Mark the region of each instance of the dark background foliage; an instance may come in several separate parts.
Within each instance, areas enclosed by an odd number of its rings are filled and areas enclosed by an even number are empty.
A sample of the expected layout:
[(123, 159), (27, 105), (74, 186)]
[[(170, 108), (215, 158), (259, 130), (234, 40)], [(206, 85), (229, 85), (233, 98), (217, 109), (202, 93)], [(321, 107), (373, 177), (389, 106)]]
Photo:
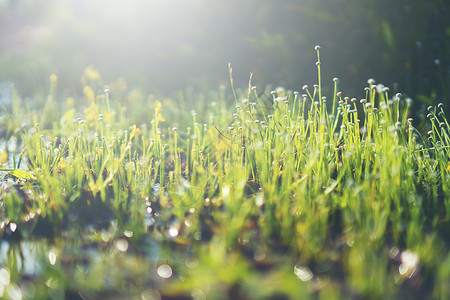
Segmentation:
[(331, 85), (331, 78), (339, 77), (344, 93), (357, 97), (369, 78), (373, 78), (426, 104), (446, 100), (450, 91), (450, 2), (443, 0), (377, 0), (283, 0), (216, 1), (198, 0), (187, 1), (99, 0), (1, 0), (0, 5), (0, 81), (13, 81), (23, 95), (30, 95), (37, 90), (47, 89), (49, 74), (56, 73), (62, 92), (73, 94), (80, 91), (80, 77), (85, 67), (91, 65), (98, 69), (107, 83), (123, 75), (130, 87), (138, 87), (147, 91), (166, 93), (200, 83), (216, 85), (228, 82), (227, 63), (232, 62), (236, 85), (246, 86), (250, 72), (254, 73), (254, 83), (261, 86), (268, 84), (285, 86), (290, 89), (299, 89), (304, 83), (311, 84), (316, 82), (314, 45), (320, 44), (325, 83)]

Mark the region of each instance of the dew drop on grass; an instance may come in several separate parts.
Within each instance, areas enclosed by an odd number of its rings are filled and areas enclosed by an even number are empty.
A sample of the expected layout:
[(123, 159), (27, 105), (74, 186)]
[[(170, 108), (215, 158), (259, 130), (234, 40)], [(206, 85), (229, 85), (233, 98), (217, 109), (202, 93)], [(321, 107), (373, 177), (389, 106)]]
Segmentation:
[(56, 260), (57, 256), (56, 255), (53, 251), (49, 251), (48, 256), (49, 261), (51, 265), (55, 265), (56, 264)]
[(260, 193), (256, 196), (255, 203), (258, 207), (261, 207), (264, 203), (263, 195), (264, 194)]
[(418, 263), (419, 263), (419, 259), (418, 255), (407, 250), (401, 253), (401, 260), (403, 264), (407, 265), (408, 267), (415, 268)]
[(200, 239), (201, 241), (201, 232), (195, 232), (193, 236), (195, 240), (199, 241)]
[(119, 239), (115, 242), (115, 246), (118, 250), (122, 252), (126, 252), (128, 250), (129, 244), (127, 240), (123, 239)]
[(10, 223), (9, 225), (11, 232), (15, 232), (17, 229), (17, 224), (15, 223)]
[(157, 272), (160, 277), (166, 279), (171, 277), (172, 275), (172, 269), (169, 265), (165, 264), (163, 264), (158, 267)]
[(172, 227), (168, 230), (168, 234), (172, 237), (174, 237), (178, 236), (179, 232), (177, 228), (176, 227)]
[(266, 257), (266, 253), (261, 249), (257, 249), (254, 253), (253, 257), (255, 261), (261, 261), (265, 259)]
[(400, 266), (399, 267), (399, 274), (402, 276), (406, 276), (410, 278), (411, 278), (416, 271), (417, 267), (419, 263), (419, 259), (418, 255), (407, 250), (403, 252), (402, 252), (400, 257), (402, 262)]
[(129, 238), (133, 237), (134, 234), (133, 231), (127, 230), (125, 230), (123, 234), (127, 237)]
[(228, 198), (230, 194), (230, 187), (228, 186), (224, 186), (222, 189), (222, 197), (224, 198)]
[(404, 265), (406, 264), (401, 264), (399, 267), (399, 274), (403, 276), (407, 273), (409, 269), (408, 266)]
[(313, 275), (311, 271), (308, 267), (304, 266), (300, 266), (300, 267), (295, 266), (294, 269), (294, 273), (300, 280), (304, 281), (308, 281), (312, 279), (313, 277)]
[(104, 242), (106, 242), (110, 241), (113, 237), (114, 233), (112, 231), (102, 230), (101, 233), (101, 237)]

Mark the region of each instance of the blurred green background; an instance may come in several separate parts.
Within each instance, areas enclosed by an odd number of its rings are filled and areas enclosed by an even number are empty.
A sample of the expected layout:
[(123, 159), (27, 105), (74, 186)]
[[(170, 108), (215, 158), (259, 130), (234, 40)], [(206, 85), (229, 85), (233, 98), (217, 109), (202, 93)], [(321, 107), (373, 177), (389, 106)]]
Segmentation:
[(325, 82), (330, 85), (332, 77), (339, 77), (344, 94), (359, 96), (368, 78), (373, 78), (426, 104), (445, 100), (450, 91), (450, 0), (374, 0), (230, 0), (224, 1), (194, 0), (0, 0), (0, 81), (3, 86), (13, 82), (22, 95), (29, 96), (40, 90), (49, 89), (49, 74), (58, 75), (60, 92), (71, 96), (82, 92), (80, 77), (86, 67), (90, 65), (99, 70), (107, 84), (122, 76), (130, 88), (139, 88), (145, 91), (166, 93), (191, 86), (209, 84), (215, 86), (228, 83), (227, 63), (231, 62), (236, 85), (246, 87), (250, 71), (254, 73), (254, 84), (261, 86), (268, 84), (281, 85), (289, 89), (299, 89), (304, 83), (311, 84), (316, 82), (314, 45), (321, 45), (321, 56)]

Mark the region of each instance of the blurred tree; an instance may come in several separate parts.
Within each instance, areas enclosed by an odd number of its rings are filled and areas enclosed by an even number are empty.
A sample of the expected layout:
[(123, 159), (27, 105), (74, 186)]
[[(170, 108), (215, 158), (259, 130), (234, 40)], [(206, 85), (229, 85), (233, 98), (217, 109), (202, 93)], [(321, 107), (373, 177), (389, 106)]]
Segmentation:
[(47, 78), (50, 73), (58, 74), (60, 87), (68, 93), (81, 92), (80, 77), (86, 66), (93, 64), (100, 72), (107, 83), (123, 75), (131, 87), (138, 86), (148, 90), (166, 92), (183, 88), (203, 77), (213, 84), (227, 81), (227, 63), (232, 62), (236, 84), (246, 85), (249, 72), (253, 72), (256, 85), (278, 84), (296, 90), (304, 83), (316, 82), (314, 45), (321, 44), (325, 83), (335, 76), (341, 78), (341, 87), (346, 93), (356, 95), (365, 85), (368, 78), (373, 77), (392, 87), (395, 81), (400, 90), (425, 102), (448, 97), (450, 81), (449, 69), (450, 37), (450, 2), (443, 0), (400, 0), (396, 1), (342, 0), (284, 0), (218, 1), (196, 0), (189, 1), (99, 0), (16, 0), (0, 2), (0, 81), (14, 80), (26, 95), (48, 87)]

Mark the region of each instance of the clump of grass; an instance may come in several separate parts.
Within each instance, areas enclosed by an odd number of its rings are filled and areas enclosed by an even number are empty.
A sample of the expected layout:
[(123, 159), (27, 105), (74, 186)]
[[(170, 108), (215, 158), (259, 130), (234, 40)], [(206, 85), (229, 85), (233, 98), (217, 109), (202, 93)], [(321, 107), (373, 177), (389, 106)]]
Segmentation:
[[(62, 257), (66, 247), (89, 244), (94, 240), (100, 248), (117, 249), (110, 254), (135, 276), (146, 276), (144, 281), (133, 279), (134, 291), (122, 285), (116, 289), (127, 295), (160, 293), (170, 295), (198, 294), (231, 297), (252, 296), (257, 289), (257, 298), (284, 296), (296, 298), (298, 294), (328, 298), (339, 297), (388, 298), (429, 297), (444, 298), (449, 294), (447, 282), (450, 278), (448, 235), (450, 203), (450, 150), (449, 127), (442, 104), (428, 109), (429, 131), (423, 134), (416, 129), (410, 116), (411, 100), (398, 93), (392, 96), (388, 88), (370, 79), (363, 99), (345, 97), (336, 78), (332, 95), (322, 96), (320, 48), (316, 46), (318, 81), (313, 87), (303, 86), (300, 93), (278, 88), (262, 97), (251, 84), (241, 95), (233, 89), (234, 107), (229, 108), (222, 90), (211, 103), (209, 97), (199, 103), (199, 109), (186, 112), (185, 99), (178, 100), (179, 112), (171, 99), (161, 102), (133, 91), (126, 107), (108, 89), (97, 95), (90, 82), (99, 82), (99, 75), (91, 69), (84, 76), (86, 109), (76, 108), (67, 100), (65, 112), (59, 114), (48, 105), (40, 118), (31, 110), (35, 122), (20, 133), (28, 168), (34, 179), (20, 179), (3, 189), (0, 200), (1, 232), (10, 239), (18, 229), (22, 232), (19, 241), (42, 231), (43, 223), (51, 225), (46, 234), (53, 237)], [(62, 277), (57, 288), (66, 293), (77, 289), (96, 296), (113, 287), (104, 281), (95, 283), (84, 280), (98, 274), (106, 278), (107, 268), (100, 270), (94, 259), (82, 270), (64, 269), (52, 260), (41, 260), (47, 271)], [(23, 273), (9, 258), (1, 262), (17, 287), (21, 286)], [(157, 255), (145, 256), (150, 250), (148, 239), (156, 242), (160, 249)], [(130, 271), (141, 260), (149, 270)], [(56, 79), (52, 78), (52, 101), (56, 98)], [(32, 279), (36, 283), (47, 275), (43, 270)], [(51, 294), (56, 288), (50, 288), (38, 293)], [(62, 236), (71, 237), (66, 241), (58, 241)], [(6, 118), (19, 118), (15, 112)], [(127, 252), (127, 263), (120, 255)]]

